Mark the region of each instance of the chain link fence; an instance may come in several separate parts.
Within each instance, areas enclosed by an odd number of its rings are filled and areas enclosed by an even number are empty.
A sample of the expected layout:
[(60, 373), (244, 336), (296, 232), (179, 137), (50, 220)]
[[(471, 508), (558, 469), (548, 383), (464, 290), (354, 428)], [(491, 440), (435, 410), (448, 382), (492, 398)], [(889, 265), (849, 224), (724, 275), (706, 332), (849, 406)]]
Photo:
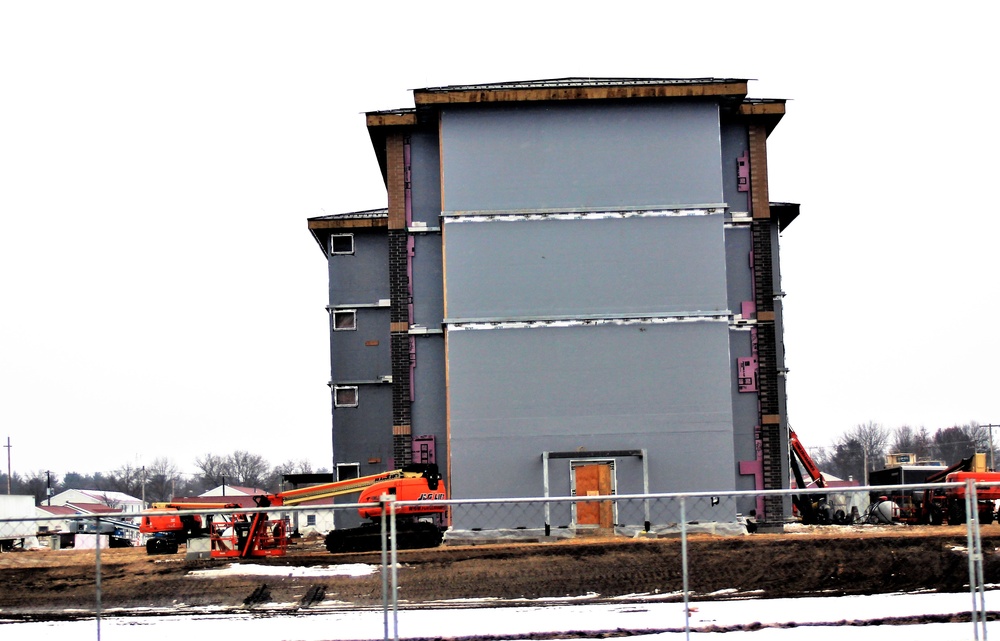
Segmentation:
[[(384, 500), (382, 520), (359, 529), (358, 504), (316, 506), (184, 511), (176, 515), (196, 517), (201, 529), (172, 547), (139, 531), (140, 520), (154, 513), (7, 518), (0, 521), (0, 582), (0, 622), (45, 618), (94, 620), (99, 638), (102, 619), (143, 612), (174, 613), (213, 611), (294, 614), (352, 609), (382, 610), (385, 638), (399, 638), (401, 611), (429, 607), (555, 606), (577, 603), (637, 602), (678, 604), (673, 620), (663, 621), (661, 629), (687, 633), (705, 628), (692, 618), (696, 602), (923, 591), (968, 592), (970, 639), (986, 636), (986, 585), (1000, 578), (1000, 525), (996, 525), (995, 487), (970, 482), (949, 484), (771, 491), (440, 500), (444, 550), (428, 550), (420, 546), (437, 543), (438, 523), (410, 512), (427, 502)], [(769, 518), (758, 509), (769, 496), (790, 507), (780, 518)], [(361, 533), (346, 552), (331, 555), (327, 548), (342, 545), (345, 534)]]

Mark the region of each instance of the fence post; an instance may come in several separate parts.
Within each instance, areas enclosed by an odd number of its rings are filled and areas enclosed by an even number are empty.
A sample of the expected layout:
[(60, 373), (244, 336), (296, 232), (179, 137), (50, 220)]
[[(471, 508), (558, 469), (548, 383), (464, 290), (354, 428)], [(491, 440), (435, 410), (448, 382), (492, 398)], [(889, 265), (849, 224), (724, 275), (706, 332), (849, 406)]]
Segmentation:
[(986, 615), (984, 585), (982, 564), (983, 560), (979, 522), (977, 487), (973, 479), (967, 479), (965, 495), (967, 536), (967, 546), (969, 562), (970, 591), (972, 599), (971, 620), (974, 627), (974, 641), (979, 641), (981, 627), (983, 641), (986, 641)]
[(384, 641), (388, 641), (388, 606), (389, 602), (388, 593), (388, 575), (387, 546), (387, 536), (386, 521), (387, 517), (386, 502), (388, 495), (384, 494), (380, 496), (380, 522), (381, 568), (382, 590), (383, 617)]
[(690, 631), (689, 593), (687, 541), (686, 514), (686, 501), (683, 495), (679, 497), (680, 503), (681, 555), (682, 553), (682, 585), (685, 625), (685, 639), (689, 639)]
[(95, 524), (95, 616), (97, 635), (97, 641), (101, 640), (101, 618), (102, 604), (101, 581), (101, 547), (100, 543), (101, 529), (101, 518), (96, 516), (94, 520)]
[(394, 641), (399, 641), (398, 626), (398, 562), (397, 529), (395, 505), (395, 497), (391, 497), (389, 501), (390, 534), (391, 552), (391, 578), (393, 621)]

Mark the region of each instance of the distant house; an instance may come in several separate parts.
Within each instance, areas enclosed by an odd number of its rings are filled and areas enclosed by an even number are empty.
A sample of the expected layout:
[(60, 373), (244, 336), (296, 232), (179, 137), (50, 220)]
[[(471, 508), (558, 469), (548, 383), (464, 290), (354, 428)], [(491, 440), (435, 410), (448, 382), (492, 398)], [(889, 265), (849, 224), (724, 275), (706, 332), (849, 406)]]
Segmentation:
[(49, 506), (45, 505), (36, 506), (36, 516), (41, 519), (53, 519), (39, 522), (38, 527), (39, 534), (59, 532), (71, 532), (71, 521), (66, 520), (66, 517), (75, 516), (81, 513), (71, 507), (59, 505)]
[(121, 492), (98, 490), (69, 489), (53, 496), (46, 503), (52, 506), (71, 506), (83, 513), (91, 514), (121, 512), (126, 513), (138, 513), (144, 509), (144, 504), (141, 499)]
[[(107, 516), (123, 514), (136, 514), (144, 510), (143, 500), (124, 493), (109, 491), (72, 489), (60, 493), (47, 500), (45, 505), (37, 506), (37, 512), (40, 517), (54, 516), (63, 518), (40, 526), (54, 532), (75, 533), (87, 531), (92, 532), (95, 524), (84, 520), (66, 518), (74, 516)], [(116, 516), (106, 520), (101, 526), (102, 533), (108, 533), (118, 530), (120, 535), (137, 541), (139, 537), (132, 516)]]
[(266, 494), (270, 494), (270, 491), (262, 488), (250, 487), (231, 485), (220, 485), (199, 495), (201, 497), (211, 497), (250, 496)]

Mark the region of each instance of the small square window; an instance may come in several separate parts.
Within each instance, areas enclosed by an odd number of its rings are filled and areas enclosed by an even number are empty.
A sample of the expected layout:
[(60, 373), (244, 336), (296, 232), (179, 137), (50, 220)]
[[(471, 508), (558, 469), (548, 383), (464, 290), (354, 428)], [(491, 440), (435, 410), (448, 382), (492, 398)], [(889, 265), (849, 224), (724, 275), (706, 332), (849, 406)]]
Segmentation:
[(334, 331), (351, 331), (356, 330), (356, 310), (344, 310), (342, 311), (335, 311), (333, 314), (333, 327)]
[(315, 514), (308, 514), (306, 517), (306, 521), (307, 521), (306, 525), (309, 526), (316, 526), (316, 522), (317, 518)]
[(354, 254), (354, 238), (353, 234), (341, 234), (339, 235), (331, 235), (330, 240), (330, 255), (349, 255)]
[(336, 386), (334, 392), (334, 403), (335, 407), (357, 407), (359, 404), (358, 386)]
[(337, 480), (339, 481), (360, 478), (360, 463), (341, 463), (337, 465)]

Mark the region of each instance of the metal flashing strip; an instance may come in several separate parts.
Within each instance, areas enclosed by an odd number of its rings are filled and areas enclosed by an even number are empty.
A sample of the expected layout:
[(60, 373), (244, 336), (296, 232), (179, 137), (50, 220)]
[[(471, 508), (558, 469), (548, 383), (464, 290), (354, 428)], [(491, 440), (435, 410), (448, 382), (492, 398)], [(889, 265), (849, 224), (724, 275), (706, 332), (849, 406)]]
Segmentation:
[(354, 386), (365, 385), (380, 385), (392, 383), (392, 375), (385, 375), (376, 379), (356, 380), (330, 381), (326, 384), (330, 387)]
[(480, 320), (454, 320), (444, 319), (450, 331), (505, 329), (530, 329), (542, 327), (557, 328), (612, 325), (621, 326), (654, 325), (680, 323), (709, 322), (729, 323), (732, 315), (728, 313), (686, 313), (682, 315), (621, 317), (611, 318), (594, 318), (584, 319), (580, 318), (519, 320), (510, 319)]
[(437, 328), (430, 328), (418, 325), (414, 325), (409, 328), (408, 333), (410, 335), (440, 335), (444, 333), (443, 329)]
[(352, 309), (373, 308), (386, 308), (390, 307), (390, 299), (382, 299), (375, 303), (342, 304), (341, 305), (327, 306), (325, 309), (329, 312)]
[(702, 216), (715, 215), (724, 213), (727, 207), (724, 203), (678, 207), (638, 209), (632, 208), (592, 210), (577, 209), (541, 210), (498, 210), (476, 211), (447, 211), (441, 213), (444, 223), (537, 220), (591, 220)]
[(747, 212), (731, 211), (727, 213), (724, 225), (726, 228), (735, 227), (742, 227), (752, 223), (752, 216)]

